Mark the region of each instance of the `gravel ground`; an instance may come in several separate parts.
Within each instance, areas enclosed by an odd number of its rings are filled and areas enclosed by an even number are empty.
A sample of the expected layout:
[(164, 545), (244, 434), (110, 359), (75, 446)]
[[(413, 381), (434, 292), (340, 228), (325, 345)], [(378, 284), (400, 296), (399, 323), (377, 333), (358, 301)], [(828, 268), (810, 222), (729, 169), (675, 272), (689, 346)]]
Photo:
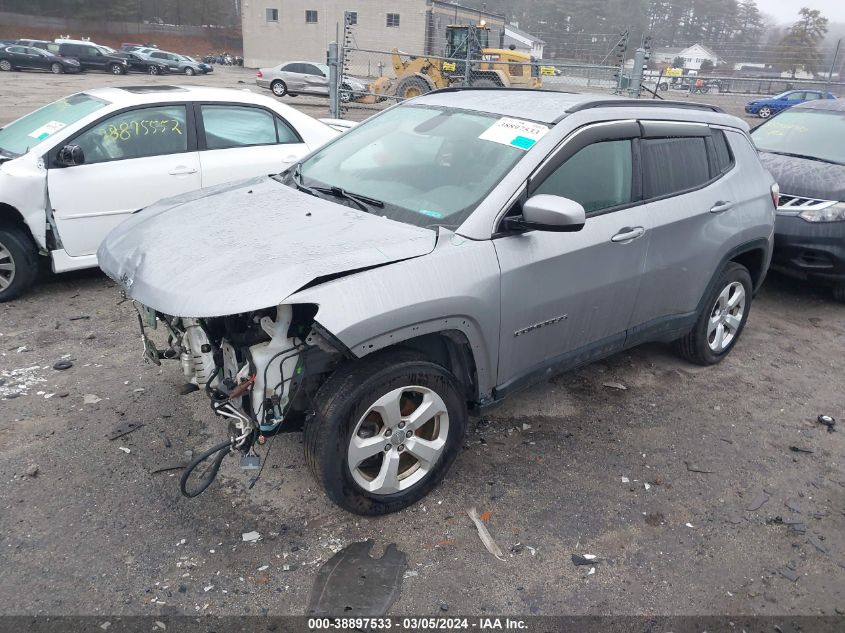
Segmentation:
[[(302, 614), (319, 566), (346, 544), (372, 538), (377, 553), (393, 542), (408, 556), (408, 567), (393, 614), (450, 614), (831, 614), (845, 602), (845, 426), (831, 434), (814, 421), (823, 412), (845, 420), (842, 359), (845, 354), (845, 312), (823, 292), (772, 275), (757, 298), (742, 340), (724, 364), (703, 370), (680, 361), (664, 346), (646, 346), (562, 376), (517, 396), (485, 418), (472, 420), (464, 449), (446, 480), (425, 501), (402, 513), (373, 520), (351, 516), (329, 503), (306, 472), (299, 433), (278, 435), (262, 477), (253, 490), (234, 463), (225, 463), (219, 479), (202, 497), (188, 501), (178, 493), (178, 471), (153, 472), (221, 439), (224, 425), (212, 416), (203, 393), (182, 395), (179, 365), (143, 365), (133, 310), (105, 276), (93, 271), (45, 277), (26, 298), (0, 307), (0, 596), (2, 614)], [(6, 120), (84, 85), (147, 82), (148, 77), (64, 76), (4, 74), (0, 116)], [(465, 511), (472, 506), (489, 513), (487, 528), (505, 553), (504, 563), (487, 553)], [(226, 69), (189, 82), (227, 85), (250, 80), (248, 71)], [(572, 553), (598, 555), (595, 573), (571, 563)], [(144, 426), (113, 442), (106, 437), (117, 424), (130, 422)], [(292, 103), (324, 116), (325, 101), (299, 98)], [(242, 543), (242, 534), (254, 530), (262, 535), (256, 543)], [(55, 371), (54, 362), (70, 358), (71, 369)]]

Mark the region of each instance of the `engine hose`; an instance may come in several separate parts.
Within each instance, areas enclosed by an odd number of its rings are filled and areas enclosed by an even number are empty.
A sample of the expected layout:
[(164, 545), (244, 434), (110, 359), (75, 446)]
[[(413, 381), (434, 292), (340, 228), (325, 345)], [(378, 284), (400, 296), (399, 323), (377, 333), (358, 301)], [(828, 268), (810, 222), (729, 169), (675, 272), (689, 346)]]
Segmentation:
[[(190, 498), (196, 497), (207, 489), (210, 484), (214, 481), (223, 459), (229, 454), (232, 444), (229, 439), (224, 442), (211, 448), (194, 458), (186, 467), (180, 479), (180, 490), (183, 495)], [(213, 460), (211, 466), (211, 470), (202, 481), (198, 490), (189, 492), (187, 489), (187, 482), (192, 472), (196, 469), (199, 464), (203, 462), (215, 453), (219, 453)]]

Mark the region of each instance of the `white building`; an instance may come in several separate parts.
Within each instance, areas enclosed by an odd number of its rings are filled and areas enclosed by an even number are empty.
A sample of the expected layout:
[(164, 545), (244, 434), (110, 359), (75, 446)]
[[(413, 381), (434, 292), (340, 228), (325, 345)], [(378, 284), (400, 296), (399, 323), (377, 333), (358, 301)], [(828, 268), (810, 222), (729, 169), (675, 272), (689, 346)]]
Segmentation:
[(656, 64), (667, 64), (672, 65), (677, 57), (683, 58), (684, 62), (684, 69), (691, 70), (699, 70), (702, 64), (705, 60), (709, 60), (716, 68), (722, 61), (718, 56), (706, 47), (700, 44), (695, 44), (685, 48), (663, 48), (655, 49), (651, 56), (651, 60)]
[(513, 46), (515, 50), (527, 53), (537, 59), (542, 59), (544, 51), (545, 42), (541, 39), (521, 30), (516, 26), (512, 24), (506, 24), (504, 34), (504, 48), (509, 48)]

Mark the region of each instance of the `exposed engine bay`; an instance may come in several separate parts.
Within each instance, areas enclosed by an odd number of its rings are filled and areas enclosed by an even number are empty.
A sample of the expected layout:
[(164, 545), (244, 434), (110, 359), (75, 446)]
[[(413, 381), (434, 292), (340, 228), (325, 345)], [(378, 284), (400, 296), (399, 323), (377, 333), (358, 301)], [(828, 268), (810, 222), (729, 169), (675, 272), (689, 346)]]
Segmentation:
[[(205, 392), (215, 414), (227, 420), (227, 441), (196, 457), (182, 475), (182, 492), (187, 496), (195, 496), (203, 491), (215, 477), (221, 461), (228, 454), (240, 451), (242, 469), (259, 469), (261, 461), (254, 448), (278, 431), (283, 424), (297, 417), (300, 422), (312, 407), (314, 394), (324, 378), (349, 352), (314, 321), (316, 305), (282, 305), (268, 309), (222, 317), (204, 318), (175, 317), (158, 313), (136, 302), (143, 339), (146, 360), (158, 364), (163, 360), (178, 360), (188, 383)], [(198, 490), (190, 491), (185, 484), (195, 468), (210, 458), (211, 467)], [(160, 350), (147, 334), (147, 329), (157, 329), (163, 325), (167, 333), (167, 346)]]

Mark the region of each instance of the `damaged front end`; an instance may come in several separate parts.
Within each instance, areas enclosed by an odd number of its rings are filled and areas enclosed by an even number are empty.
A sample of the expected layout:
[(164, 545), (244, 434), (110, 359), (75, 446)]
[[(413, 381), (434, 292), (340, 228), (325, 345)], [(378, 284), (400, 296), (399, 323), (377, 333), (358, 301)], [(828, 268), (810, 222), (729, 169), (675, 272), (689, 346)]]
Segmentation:
[[(281, 429), (284, 422), (298, 427), (310, 409), (314, 394), (322, 381), (350, 352), (314, 320), (318, 308), (312, 304), (287, 305), (223, 317), (201, 318), (176, 317), (159, 313), (136, 302), (144, 345), (144, 356), (149, 361), (159, 365), (162, 360), (179, 361), (187, 382), (208, 395), (212, 411), (228, 422), (228, 441), (199, 456), (188, 467), (183, 475), (182, 492), (188, 496), (196, 496), (210, 484), (224, 456), (237, 451), (241, 453), (241, 466), (245, 469), (258, 469), (261, 461), (254, 448)], [(199, 463), (210, 459), (212, 465), (210, 479), (206, 476), (200, 489), (193, 495), (186, 482)], [(161, 327), (167, 331), (167, 344), (162, 350), (153, 342), (148, 330)]]

